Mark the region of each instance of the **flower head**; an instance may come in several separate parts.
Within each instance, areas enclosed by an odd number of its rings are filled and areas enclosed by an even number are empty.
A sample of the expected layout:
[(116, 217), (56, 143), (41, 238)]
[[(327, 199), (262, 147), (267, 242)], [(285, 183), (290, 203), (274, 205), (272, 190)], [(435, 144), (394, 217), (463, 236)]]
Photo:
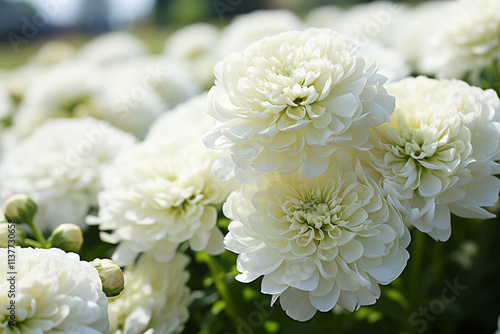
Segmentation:
[(460, 79), (469, 71), (479, 70), (491, 64), (494, 60), (499, 58), (500, 50), (500, 2), (495, 0), (461, 0), (454, 2), (448, 15), (439, 15), (439, 23), (434, 28), (428, 39), (420, 64), (420, 70), (426, 73), (436, 74), (440, 77), (452, 77)]
[(11, 283), (7, 274), (7, 249), (0, 249), (0, 327), (3, 333), (62, 333), (66, 334), (81, 333), (108, 333), (108, 319), (106, 311), (108, 302), (106, 296), (102, 291), (101, 282), (96, 270), (87, 262), (80, 260), (78, 255), (73, 253), (66, 253), (59, 249), (36, 249), (15, 247), (16, 257), (16, 327), (9, 327), (7, 309), (9, 304), (8, 293)]
[(331, 310), (337, 304), (351, 311), (362, 305), (373, 304), (380, 295), (379, 284), (388, 284), (402, 272), (408, 258), (406, 248), (409, 243), (409, 233), (395, 209), (384, 199), (385, 195), (377, 183), (366, 176), (360, 163), (352, 161), (349, 156), (342, 154), (342, 162), (334, 162), (323, 175), (312, 178), (306, 178), (298, 172), (288, 175), (269, 173), (254, 184), (246, 185), (242, 189), (231, 194), (224, 206), (224, 214), (233, 220), (229, 226), (229, 232), (225, 239), (225, 245), (229, 250), (238, 253), (237, 267), (241, 274), (236, 278), (242, 282), (250, 282), (263, 275), (261, 292), (273, 295), (273, 302), (279, 297), (282, 306), (290, 317), (302, 321), (310, 319), (317, 310), (325, 312)]
[[(167, 261), (174, 255), (178, 245), (189, 240), (190, 247), (195, 250), (203, 250), (215, 254), (223, 251), (222, 234), (216, 225), (217, 215), (217, 207), (221, 205), (231, 190), (230, 183), (219, 180), (211, 171), (211, 167), (218, 154), (205, 148), (201, 142), (201, 135), (195, 136), (187, 130), (186, 137), (181, 137), (180, 132), (165, 132), (165, 138), (153, 136), (154, 140), (148, 140), (123, 153), (106, 172), (103, 180), (105, 189), (98, 195), (100, 209), (98, 217), (89, 217), (87, 221), (92, 224), (99, 224), (100, 229), (111, 233), (102, 233), (101, 238), (105, 241), (119, 244), (112, 258), (120, 265), (125, 265), (133, 261), (140, 252), (153, 251), (158, 261)], [(177, 124), (180, 128), (185, 125)]]
[(283, 33), (257, 41), (240, 53), (232, 53), (215, 67), (216, 83), (209, 93), (208, 113), (219, 121), (218, 126), (204, 137), (204, 142), (210, 148), (216, 149), (229, 148), (237, 168), (235, 170), (238, 179), (247, 182), (255, 180), (265, 172), (276, 171), (287, 174), (303, 165), (306, 177), (315, 177), (328, 168), (328, 157), (343, 147), (365, 148), (368, 137), (367, 129), (387, 121), (394, 108), (394, 98), (386, 94), (383, 84), (386, 78), (376, 73), (376, 63), (357, 54), (358, 45), (352, 40), (331, 30), (312, 28), (302, 32), (296, 31)]
[(168, 334), (182, 332), (185, 323), (189, 317), (188, 307), (192, 300), (189, 288), (186, 285), (189, 278), (189, 274), (186, 269), (189, 258), (183, 254), (178, 253), (168, 262), (157, 262), (152, 254), (143, 254), (136, 263), (127, 266), (124, 273), (127, 284), (124, 290), (118, 297), (110, 298), (108, 310), (111, 334), (141, 334), (152, 329), (156, 333)]
[(492, 90), (484, 91), (460, 81), (436, 80), (420, 77), (408, 79), (389, 85), (387, 90), (397, 98), (397, 106), (390, 122), (373, 129), (372, 133), (374, 148), (369, 152), (371, 163), (382, 175), (384, 186), (391, 200), (405, 216), (407, 221), (435, 239), (443, 241), (447, 240), (451, 234), (450, 212), (469, 218), (490, 218), (494, 216), (480, 207), (493, 205), (498, 197), (500, 181), (491, 175), (499, 172), (499, 165), (494, 161), (499, 159), (500, 147), (499, 119), (500, 103), (496, 95)]

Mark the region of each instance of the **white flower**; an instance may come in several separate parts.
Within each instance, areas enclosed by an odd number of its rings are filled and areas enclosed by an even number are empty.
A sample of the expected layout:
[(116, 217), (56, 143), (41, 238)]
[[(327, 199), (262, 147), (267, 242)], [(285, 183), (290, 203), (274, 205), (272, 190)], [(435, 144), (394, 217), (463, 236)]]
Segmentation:
[(500, 334), (500, 315), (497, 322), (497, 332), (496, 330), (495, 334)]
[(436, 80), (420, 77), (406, 79), (388, 86), (388, 91), (397, 98), (396, 112), (391, 116), (391, 121), (372, 130), (374, 148), (369, 153), (372, 164), (382, 175), (384, 186), (394, 204), (404, 213), (406, 221), (437, 240), (444, 241), (448, 239), (451, 233), (450, 212), (466, 218), (490, 218), (495, 216), (480, 207), (491, 206), (496, 202), (500, 188), (500, 181), (492, 175), (500, 172), (499, 166), (495, 161), (500, 158), (500, 102), (495, 92), (491, 90), (484, 91), (460, 81)]
[(27, 136), (38, 126), (42, 124), (49, 118), (71, 117), (75, 116), (94, 115), (99, 112), (99, 107), (96, 102), (97, 97), (101, 94), (104, 88), (103, 82), (103, 78), (96, 67), (82, 63), (71, 62), (69, 63), (63, 63), (53, 66), (39, 74), (32, 76), (32, 82), (27, 86), (24, 97), (18, 111), (13, 118), (13, 131), (18, 140)]
[(205, 92), (177, 105), (176, 107), (166, 112), (155, 121), (150, 128), (145, 140), (152, 141), (163, 140), (167, 138), (175, 139), (180, 137), (184, 138), (189, 137), (199, 141), (201, 136), (213, 128), (215, 121), (205, 111), (207, 100), (207, 93)]
[(409, 256), (405, 248), (409, 245), (409, 233), (397, 211), (384, 199), (385, 195), (377, 183), (366, 177), (360, 163), (352, 161), (350, 157), (340, 151), (338, 161), (333, 163), (323, 175), (312, 178), (304, 178), (299, 171), (293, 174), (269, 173), (257, 182), (231, 194), (224, 206), (224, 214), (232, 220), (224, 243), (229, 250), (238, 253), (237, 268), (241, 273), (235, 279), (246, 283), (263, 276), (261, 292), (273, 295), (272, 303), (279, 297), (281, 305), (291, 318), (302, 321), (312, 318), (317, 310), (324, 312), (331, 310), (337, 304), (352, 312), (361, 306), (375, 303), (380, 294), (379, 284), (387, 284), (399, 276), (405, 266)]
[[(442, 21), (444, 17), (448, 14), (456, 1), (436, 1), (429, 1), (421, 2), (413, 6), (404, 7), (397, 15), (392, 15), (388, 32), (383, 38), (384, 43), (397, 50), (403, 55), (407, 63), (411, 65), (414, 70), (422, 55), (425, 51), (423, 46), (428, 38), (436, 33), (435, 28), (436, 24)], [(401, 6), (401, 2), (399, 2), (393, 6)]]
[(394, 98), (386, 94), (382, 85), (387, 79), (376, 72), (376, 62), (372, 59), (366, 59), (357, 54), (358, 46), (348, 36), (340, 35), (332, 30), (312, 28), (302, 32), (297, 31), (287, 32), (263, 39), (251, 45), (241, 53), (233, 53), (215, 67), (216, 84), (209, 92), (208, 113), (219, 121), (218, 127), (204, 137), (205, 145), (213, 149), (229, 148), (236, 166), (236, 175), (241, 181), (250, 182), (269, 171), (290, 172), (303, 165), (306, 177), (314, 177), (324, 172), (328, 166), (328, 157), (343, 147), (367, 148), (368, 128), (387, 121), (394, 108)]
[(35, 55), (32, 60), (34, 65), (43, 67), (53, 65), (73, 58), (76, 52), (76, 48), (71, 44), (67, 42), (60, 41), (54, 40), (49, 40), (48, 42), (44, 43)]
[(131, 34), (121, 31), (117, 32), (113, 32), (101, 35), (93, 39), (84, 45), (79, 51), (77, 57), (84, 61), (99, 65), (107, 65), (118, 62), (146, 55), (147, 51), (145, 45), (137, 38)]
[[(78, 255), (74, 253), (66, 253), (59, 249), (37, 249), (16, 247), (14, 250), (16, 254), (16, 276), (15, 283), (16, 287), (12, 289), (7, 267), (8, 259), (7, 249), (0, 249), (0, 331), (4, 334), (37, 334), (41, 333), (50, 334), (99, 333), (108, 333), (107, 300), (106, 296), (102, 291), (101, 281), (95, 268), (85, 261), (81, 261)], [(10, 304), (8, 296), (9, 290), (15, 290), (16, 326), (9, 326), (10, 314), (7, 308)]]
[(306, 28), (305, 24), (301, 22), (300, 18), (292, 12), (288, 10), (258, 10), (253, 12), (235, 17), (231, 23), (222, 30), (218, 44), (216, 46), (216, 50), (219, 60), (231, 53), (241, 51), (252, 43), (265, 37), (292, 30), (301, 30)]
[(100, 209), (98, 217), (89, 217), (87, 221), (91, 224), (99, 224), (100, 229), (106, 231), (111, 230), (111, 234), (102, 233), (101, 237), (104, 241), (119, 244), (112, 258), (118, 264), (125, 265), (133, 261), (139, 253), (149, 251), (154, 253), (158, 261), (167, 261), (174, 255), (178, 245), (187, 240), (194, 251), (204, 250), (214, 255), (223, 251), (222, 234), (216, 225), (217, 219), (217, 208), (226, 198), (231, 189), (228, 183), (217, 179), (210, 171), (217, 154), (203, 147), (200, 136), (195, 140), (191, 137), (174, 136), (162, 140), (146, 141), (120, 155), (103, 176), (104, 191), (98, 195)]
[(214, 81), (213, 68), (218, 60), (214, 49), (219, 37), (219, 29), (214, 25), (207, 23), (196, 23), (184, 27), (176, 31), (169, 36), (164, 45), (164, 53), (169, 56), (187, 62), (193, 69), (193, 73), (201, 84), (206, 87), (211, 87)]
[(27, 138), (9, 148), (0, 164), (0, 177), (2, 185), (0, 192), (0, 196), (3, 200), (12, 195), (19, 193), (27, 193), (38, 205), (38, 211), (35, 217), (35, 224), (43, 230), (50, 230), (64, 222), (69, 222), (85, 226), (84, 220), (90, 208), (97, 205), (97, 194), (102, 188), (100, 180), (102, 169), (112, 161), (124, 147), (131, 146), (135, 141), (134, 137), (115, 128), (105, 122), (90, 118), (78, 118), (76, 119), (60, 119), (50, 120), (40, 126)]
[(189, 315), (188, 307), (191, 302), (190, 290), (186, 285), (190, 275), (185, 268), (190, 259), (185, 255), (178, 252), (170, 261), (165, 263), (157, 262), (151, 254), (143, 254), (136, 263), (129, 265), (124, 272), (126, 284), (124, 289), (118, 297), (110, 298), (108, 310), (110, 325), (110, 334), (141, 334), (146, 333), (162, 334), (181, 333)]
[(500, 57), (500, 2), (496, 0), (461, 0), (455, 1), (451, 11), (445, 12), (443, 11), (439, 18), (439, 22), (428, 36), (428, 44), (423, 46), (425, 53), (421, 59), (420, 70), (425, 73), (436, 74), (440, 77), (448, 77), (463, 78), (467, 72), (479, 70), (487, 66)]

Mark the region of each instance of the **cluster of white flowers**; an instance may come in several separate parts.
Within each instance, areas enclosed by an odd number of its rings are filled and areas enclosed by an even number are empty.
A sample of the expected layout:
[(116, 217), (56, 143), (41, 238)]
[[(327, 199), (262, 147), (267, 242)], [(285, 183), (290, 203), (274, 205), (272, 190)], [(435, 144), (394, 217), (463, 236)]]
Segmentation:
[[(260, 290), (295, 320), (303, 321), (338, 307), (351, 311), (376, 303), (382, 288), (400, 276), (409, 260), (410, 233), (425, 233), (439, 242), (451, 238), (452, 215), (483, 220), (496, 216), (486, 209), (499, 200), (500, 181), (500, 101), (495, 90), (477, 88), (461, 80), (484, 79), (485, 72), (499, 79), (489, 85), (495, 88), (500, 78), (500, 0), (451, 0), (409, 5), (385, 1), (348, 7), (326, 6), (311, 10), (304, 20), (290, 10), (261, 10), (237, 16), (225, 27), (199, 22), (175, 31), (164, 42), (162, 54), (152, 55), (142, 41), (129, 33), (116, 32), (97, 37), (78, 49), (63, 42), (49, 42), (25, 66), (0, 73), (0, 201), (20, 192), (32, 197), (39, 208), (28, 231), (17, 230), (17, 244), (46, 246), (42, 235), (53, 231), (46, 247), (64, 247), (63, 231), (69, 234), (67, 222), (81, 225), (85, 237), (87, 225), (98, 225), (101, 241), (116, 245), (111, 260), (80, 261), (79, 255), (56, 249), (15, 248), (17, 259), (16, 328), (8, 324), (7, 250), (0, 247), (0, 334), (60, 334), (83, 333), (134, 334), (181, 333), (189, 316), (188, 308), (194, 298), (189, 287), (188, 256), (180, 252), (204, 252), (216, 256), (226, 249), (237, 254), (237, 280), (246, 284), (261, 279)], [(0, 207), (0, 245), (7, 246), (9, 228)], [(102, 290), (113, 296), (123, 288), (120, 266), (126, 266), (124, 292), (108, 300)], [(83, 242), (80, 228), (71, 226), (78, 250)], [(223, 232), (222, 214), (230, 220), (226, 237)], [(407, 77), (412, 73), (431, 75), (439, 79)], [(199, 254), (214, 271), (207, 254)]]
[(250, 282), (263, 275), (261, 292), (273, 295), (272, 304), (279, 298), (282, 307), (292, 319), (304, 321), (313, 317), (317, 310), (325, 312), (338, 305), (352, 311), (363, 305), (373, 304), (380, 295), (379, 284), (388, 284), (401, 274), (409, 257), (406, 249), (411, 239), (399, 213), (387, 201), (385, 191), (368, 175), (374, 173), (369, 164), (363, 167), (356, 157), (356, 149), (368, 150), (368, 129), (386, 122), (394, 109), (394, 98), (388, 95), (383, 87), (386, 77), (378, 74), (376, 61), (353, 40), (332, 30), (311, 28), (307, 30), (282, 33), (252, 44), (241, 53), (231, 54), (215, 67), (216, 83), (209, 93), (208, 113), (218, 120), (217, 127), (205, 136), (206, 146), (229, 151), (236, 166), (234, 175), (246, 184), (231, 194), (224, 205), (224, 214), (232, 220), (225, 241), (226, 248), (238, 254), (237, 269), (242, 273), (236, 278), (243, 282)]
[(85, 218), (90, 208), (97, 206), (97, 194), (102, 188), (100, 180), (103, 169), (114, 161), (115, 157), (125, 148), (130, 146), (136, 141), (133, 136), (113, 127), (108, 123), (88, 117), (71, 119), (53, 119), (36, 128), (32, 134), (20, 142), (9, 147), (0, 163), (0, 176), (2, 183), (0, 190), (0, 197), (2, 201), (11, 196), (18, 193), (25, 193), (32, 197), (38, 204), (39, 209), (34, 222), (43, 230), (50, 230), (64, 222), (71, 222), (85, 227)]
[(143, 254), (137, 262), (128, 266), (124, 273), (126, 283), (124, 291), (117, 297), (109, 298), (108, 312), (110, 325), (109, 334), (163, 334), (180, 333), (189, 316), (188, 307), (191, 302), (191, 295), (190, 290), (186, 285), (190, 275), (186, 270), (189, 259), (186, 255), (178, 253), (167, 263), (157, 262), (151, 254)]
[[(87, 262), (81, 261), (78, 255), (73, 253), (66, 253), (59, 249), (37, 249), (16, 247), (10, 250), (16, 253), (16, 268), (17, 274), (14, 281), (9, 280), (7, 265), (8, 261), (8, 250), (0, 247), (0, 331), (4, 334), (12, 334), (59, 333), (63, 334), (86, 333), (108, 333), (109, 324), (106, 310), (108, 303), (106, 296), (102, 290), (102, 285), (97, 270)], [(8, 308), (10, 304), (8, 290), (15, 290), (16, 295), (15, 306), (16, 326), (9, 326), (10, 314)], [(15, 289), (11, 289), (11, 284), (16, 285)]]
[(384, 187), (393, 203), (404, 214), (406, 222), (427, 233), (437, 240), (446, 241), (451, 235), (450, 212), (466, 218), (491, 218), (495, 216), (480, 207), (491, 206), (497, 201), (500, 182), (493, 174), (500, 174), (500, 165), (496, 162), (500, 157), (500, 102), (496, 93), (491, 90), (485, 91), (456, 80), (443, 80), (439, 81), (422, 77), (406, 79), (388, 86), (388, 92), (397, 98), (397, 107), (389, 122), (371, 130), (374, 149), (369, 151), (370, 159), (374, 167), (382, 174)]
[(218, 154), (205, 148), (201, 141), (201, 135), (211, 127), (209, 122), (204, 125), (200, 122), (199, 131), (192, 123), (192, 118), (206, 119), (207, 115), (203, 115), (206, 96), (202, 95), (184, 104), (180, 105), (160, 119), (161, 124), (153, 126), (154, 133), (145, 141), (122, 153), (104, 174), (103, 179), (104, 190), (98, 196), (100, 209), (98, 217), (88, 217), (88, 223), (99, 224), (100, 230), (111, 231), (111, 234), (102, 233), (103, 240), (119, 244), (113, 256), (116, 262), (124, 265), (132, 262), (140, 252), (152, 251), (158, 261), (168, 261), (173, 257), (180, 243), (188, 241), (193, 250), (204, 250), (212, 254), (217, 254), (223, 251), (222, 234), (216, 225), (217, 219), (217, 209), (224, 201), (231, 190), (231, 181), (222, 181), (216, 178), (211, 171), (211, 167)]

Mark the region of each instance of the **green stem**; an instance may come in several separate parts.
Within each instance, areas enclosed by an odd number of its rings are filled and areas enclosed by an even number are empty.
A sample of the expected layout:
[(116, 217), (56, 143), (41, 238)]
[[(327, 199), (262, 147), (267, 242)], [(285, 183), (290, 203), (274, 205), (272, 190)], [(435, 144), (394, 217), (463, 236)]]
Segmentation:
[(240, 318), (245, 319), (240, 314), (238, 305), (233, 299), (229, 290), (223, 279), (224, 273), (220, 265), (214, 257), (204, 252), (199, 252), (202, 258), (207, 265), (209, 269), (214, 280), (215, 285), (217, 290), (219, 294), (226, 304), (226, 312), (236, 329), (238, 328), (239, 324), (238, 319)]
[[(418, 230), (414, 229), (414, 234), (412, 242), (412, 249), (409, 266), (410, 276), (409, 285), (410, 289), (409, 300), (410, 307), (414, 309), (414, 308), (418, 307), (419, 297), (421, 294), (421, 289), (419, 289), (420, 283), (422, 279), (422, 262), (425, 245), (425, 241), (426, 235)], [(414, 257), (412, 262), (411, 257)]]
[[(421, 287), (422, 275), (422, 264), (425, 246), (425, 241), (426, 235), (416, 229), (413, 229), (409, 263), (408, 266), (409, 275), (408, 286), (408, 313), (409, 317), (407, 319), (417, 310), (420, 305), (422, 291)], [(416, 327), (412, 326), (407, 322), (409, 333), (416, 333)]]
[(27, 246), (37, 248), (43, 248), (41, 244), (38, 242), (34, 240), (26, 238), (27, 239), (22, 240), (22, 242), (20, 242), (21, 246)]
[(33, 222), (33, 220), (31, 220), (27, 222), (27, 223), (31, 229), (36, 238), (40, 244), (41, 248), (49, 248), (48, 242), (47, 241), (41, 232), (38, 228)]

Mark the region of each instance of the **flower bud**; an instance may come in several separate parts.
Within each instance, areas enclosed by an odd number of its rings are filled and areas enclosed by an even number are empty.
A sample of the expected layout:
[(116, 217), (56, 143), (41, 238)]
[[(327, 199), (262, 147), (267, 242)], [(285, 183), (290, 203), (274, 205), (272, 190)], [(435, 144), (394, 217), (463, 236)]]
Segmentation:
[(4, 215), (7, 220), (14, 220), (18, 223), (24, 223), (31, 222), (37, 211), (37, 205), (31, 198), (24, 194), (17, 194), (10, 197), (5, 201), (4, 206)]
[(16, 225), (4, 221), (0, 221), (0, 248), (6, 248), (15, 246), (19, 244), (18, 240), (24, 239), (24, 235), (22, 231)]
[(78, 252), (83, 244), (83, 238), (81, 229), (78, 225), (66, 223), (58, 226), (52, 233), (48, 240), (51, 246), (59, 248), (67, 252)]
[(111, 260), (107, 259), (102, 259), (97, 258), (90, 263), (97, 269), (102, 282), (103, 292), (109, 297), (114, 297), (120, 294), (120, 293), (124, 288), (124, 276), (122, 271), (118, 265)]

